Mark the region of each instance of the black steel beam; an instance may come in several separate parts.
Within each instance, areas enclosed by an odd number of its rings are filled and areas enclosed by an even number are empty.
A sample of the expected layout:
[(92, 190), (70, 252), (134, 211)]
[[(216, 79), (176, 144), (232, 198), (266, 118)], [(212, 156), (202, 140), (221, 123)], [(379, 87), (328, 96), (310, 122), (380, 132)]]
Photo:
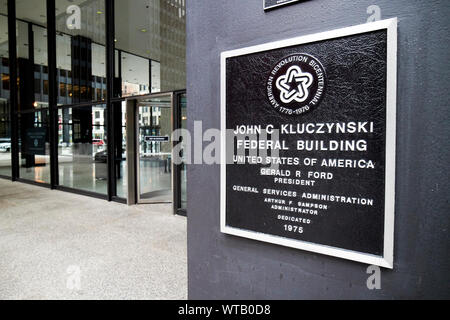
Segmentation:
[(106, 19), (105, 23), (106, 27), (106, 67), (107, 89), (106, 103), (107, 107), (107, 123), (108, 165), (108, 201), (111, 201), (116, 195), (116, 183), (115, 160), (115, 137), (114, 130), (118, 129), (114, 127), (114, 115), (112, 102), (114, 83), (114, 76), (115, 72), (114, 63), (115, 58), (114, 53), (114, 0), (105, 0), (105, 13)]
[(51, 188), (54, 189), (59, 184), (58, 167), (58, 128), (57, 93), (58, 95), (57, 86), (57, 72), (56, 49), (56, 23), (55, 0), (46, 0), (47, 8), (47, 45), (49, 77), (49, 129), (50, 151), (50, 162), (51, 184)]
[(11, 163), (12, 169), (11, 176), (12, 181), (17, 181), (19, 174), (19, 163), (18, 156), (19, 152), (18, 145), (18, 126), (17, 109), (18, 99), (17, 76), (17, 54), (16, 27), (15, 17), (16, 13), (15, 4), (15, 0), (8, 0), (8, 40), (9, 60), (10, 82), (10, 113), (11, 135)]

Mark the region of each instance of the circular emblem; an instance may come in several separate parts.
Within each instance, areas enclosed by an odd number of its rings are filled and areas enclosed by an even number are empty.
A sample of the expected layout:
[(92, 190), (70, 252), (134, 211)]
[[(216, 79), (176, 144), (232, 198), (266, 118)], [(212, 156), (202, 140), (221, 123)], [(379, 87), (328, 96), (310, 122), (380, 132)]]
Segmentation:
[(325, 77), (325, 71), (319, 60), (310, 55), (303, 53), (288, 55), (275, 64), (269, 75), (267, 82), (267, 94), (270, 104), (278, 111), (284, 114), (293, 115), (300, 115), (310, 111), (317, 107), (322, 100), (326, 84)]

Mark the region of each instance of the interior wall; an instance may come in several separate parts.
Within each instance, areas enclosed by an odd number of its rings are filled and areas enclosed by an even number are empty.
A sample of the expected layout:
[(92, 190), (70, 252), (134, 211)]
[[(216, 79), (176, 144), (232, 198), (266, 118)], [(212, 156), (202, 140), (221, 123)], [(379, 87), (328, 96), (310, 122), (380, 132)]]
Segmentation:
[(446, 1), (370, 0), (354, 1), (310, 0), (264, 12), (261, 0), (244, 1), (240, 0), (216, 1), (211, 5), (209, 0), (197, 0), (187, 2), (187, 69), (188, 129), (193, 133), (194, 121), (202, 121), (203, 130), (220, 127), (220, 52), (228, 50), (365, 23), (371, 15), (367, 13), (369, 5), (379, 5), (382, 19), (398, 17), (398, 56), (396, 190), (394, 256), (394, 270), (381, 269), (381, 290), (369, 290), (365, 284), (369, 275), (365, 264), (227, 235), (220, 233), (220, 165), (188, 165), (188, 290), (190, 299), (330, 299), (450, 298), (450, 264), (448, 185), (449, 136), (450, 72), (448, 67), (450, 35), (450, 3)]

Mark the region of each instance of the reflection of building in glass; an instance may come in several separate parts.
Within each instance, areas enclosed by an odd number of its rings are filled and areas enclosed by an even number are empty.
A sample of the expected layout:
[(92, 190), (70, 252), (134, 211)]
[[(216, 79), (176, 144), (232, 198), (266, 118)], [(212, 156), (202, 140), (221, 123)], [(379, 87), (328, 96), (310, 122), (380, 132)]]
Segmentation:
[[(92, 192), (106, 196), (110, 199), (115, 196), (126, 198), (126, 182), (123, 178), (123, 171), (127, 163), (125, 155), (126, 145), (126, 106), (125, 97), (135, 96), (165, 91), (184, 90), (186, 86), (185, 45), (185, 0), (149, 0), (115, 1), (113, 10), (107, 10), (105, 0), (55, 0), (55, 33), (48, 36), (52, 28), (46, 28), (51, 19), (47, 17), (47, 0), (16, 0), (15, 32), (8, 32), (16, 37), (17, 103), (12, 108), (18, 110), (13, 119), (17, 121), (17, 146), (18, 171), (15, 176), (26, 180)], [(0, 96), (0, 139), (7, 139), (11, 144), (11, 109), (9, 105), (10, 88), (9, 43), (8, 34), (0, 32), (1, 77)], [(150, 106), (142, 113), (146, 135), (169, 135), (172, 127), (171, 118), (171, 107)], [(12, 176), (12, 158), (11, 152), (3, 154), (0, 149), (0, 175)], [(144, 144), (147, 152), (170, 154), (172, 144), (152, 142)], [(0, 0), (0, 30), (8, 30), (7, 0)], [(36, 133), (46, 143), (40, 154), (30, 152), (33, 148), (27, 144)], [(107, 14), (115, 27), (113, 36), (106, 34)], [(70, 6), (77, 6), (80, 14), (75, 17), (65, 11)], [(56, 55), (56, 66), (49, 58), (49, 43), (51, 52)], [(55, 139), (51, 140), (52, 128), (56, 128)], [(52, 107), (55, 107), (56, 116), (52, 118)], [(111, 65), (111, 73), (107, 72), (107, 65)], [(56, 154), (54, 160), (50, 162), (51, 154)], [(114, 173), (108, 182), (108, 175)]]

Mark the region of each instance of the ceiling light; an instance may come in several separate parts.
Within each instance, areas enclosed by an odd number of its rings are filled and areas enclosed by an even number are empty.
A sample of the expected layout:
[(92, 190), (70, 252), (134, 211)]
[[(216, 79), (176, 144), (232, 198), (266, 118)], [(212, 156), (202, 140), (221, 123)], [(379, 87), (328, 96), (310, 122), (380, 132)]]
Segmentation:
[(99, 15), (103, 13), (103, 12), (99, 10), (98, 9), (97, 14), (99, 14)]
[(143, 28), (139, 30), (144, 33), (147, 32), (147, 29)]

